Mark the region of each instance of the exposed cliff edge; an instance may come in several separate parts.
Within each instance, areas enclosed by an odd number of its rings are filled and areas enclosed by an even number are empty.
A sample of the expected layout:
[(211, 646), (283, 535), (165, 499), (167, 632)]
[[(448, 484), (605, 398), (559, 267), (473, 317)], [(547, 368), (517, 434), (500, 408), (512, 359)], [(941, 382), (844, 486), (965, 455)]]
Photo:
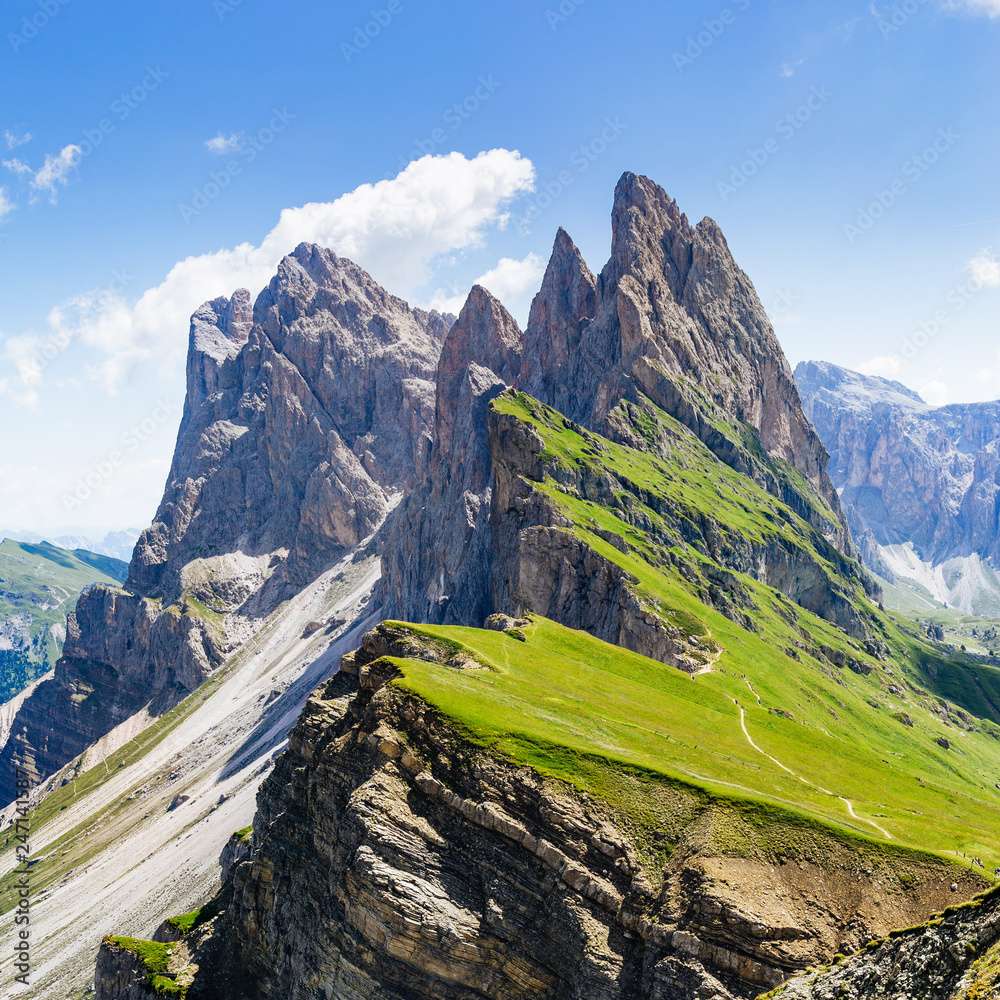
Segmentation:
[[(804, 841), (791, 814), (766, 820), (784, 829), (784, 843), (775, 855), (764, 849), (732, 850), (763, 818), (674, 785), (656, 786), (635, 773), (636, 792), (660, 809), (660, 849), (621, 813), (569, 784), (512, 764), (474, 742), (412, 691), (394, 684), (400, 660), (421, 661), (454, 672), (488, 670), (469, 651), (407, 626), (387, 622), (367, 635), (359, 651), (344, 658), (341, 672), (313, 696), (292, 735), (289, 750), (263, 788), (249, 853), (231, 866), (220, 896), (200, 915), (198, 928), (177, 948), (172, 973), (193, 998), (305, 998), (318, 990), (342, 1000), (517, 998), (713, 998), (750, 997), (833, 951), (864, 940), (947, 896), (951, 867), (815, 831)], [(102, 948), (97, 981), (97, 1000), (124, 1000), (135, 978), (135, 952), (110, 939)], [(773, 892), (755, 892), (765, 881)]]
[(850, 371), (825, 362), (802, 362), (794, 372), (805, 409), (831, 455), (830, 472), (865, 559), (874, 570), (893, 583), (898, 578), (910, 581), (926, 597), (928, 610), (937, 602), (949, 604), (967, 613), (1000, 614), (1000, 578), (997, 573), (1000, 540), (995, 527), (1000, 484), (1000, 403), (990, 402), (931, 407), (901, 383)]
[(426, 456), (433, 413), (433, 376), (440, 347), (452, 318), (415, 309), (385, 291), (359, 267), (325, 249), (303, 244), (281, 262), (276, 275), (254, 304), (245, 289), (203, 305), (192, 316), (184, 412), (164, 496), (151, 527), (138, 539), (125, 588), (96, 587), (84, 594), (69, 619), (66, 647), (52, 678), (38, 685), (20, 707), (0, 756), (0, 803), (13, 799), (15, 765), (23, 766), (35, 780), (46, 778), (141, 708), (157, 715), (195, 689), (279, 602), (293, 595), (379, 526), (398, 492), (411, 485)]
[(1000, 891), (995, 890), (963, 905), (949, 908), (922, 925), (894, 933), (886, 939), (873, 941), (861, 952), (841, 961), (831, 969), (797, 979), (768, 996), (774, 1000), (911, 1000), (988, 1000), (1000, 995)]

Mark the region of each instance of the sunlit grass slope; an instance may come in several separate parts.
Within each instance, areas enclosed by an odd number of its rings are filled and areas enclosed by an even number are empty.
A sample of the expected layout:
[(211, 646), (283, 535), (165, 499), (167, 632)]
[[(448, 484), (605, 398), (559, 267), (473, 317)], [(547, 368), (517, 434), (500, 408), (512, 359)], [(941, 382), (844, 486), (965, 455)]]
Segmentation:
[[(866, 837), (961, 859), (980, 858), (988, 870), (1000, 862), (1000, 726), (1000, 671), (926, 643), (914, 628), (881, 612), (857, 584), (840, 576), (842, 557), (828, 552), (813, 528), (762, 488), (725, 465), (672, 418), (650, 406), (639, 419), (658, 422), (677, 442), (668, 455), (628, 447), (583, 431), (523, 394), (506, 394), (493, 403), (501, 412), (530, 423), (543, 439), (552, 471), (589, 466), (636, 490), (619, 505), (589, 503), (556, 474), (530, 484), (556, 504), (573, 526), (565, 528), (631, 576), (636, 593), (669, 621), (710, 637), (722, 652), (710, 671), (694, 676), (538, 617), (525, 629), (526, 641), (488, 630), (415, 626), (427, 634), (459, 642), (491, 669), (460, 671), (417, 660), (401, 661), (401, 684), (433, 704), (480, 742), (519, 762), (582, 785), (614, 800), (617, 769), (624, 765), (725, 798), (749, 799)], [(874, 623), (889, 653), (877, 658), (842, 630), (745, 574), (735, 574), (751, 599), (748, 628), (705, 602), (713, 563), (703, 552), (674, 538), (670, 521), (707, 514), (723, 529), (764, 540), (775, 535), (809, 552)], [(662, 498), (656, 511), (635, 497)], [(841, 652), (856, 668), (835, 665)]]

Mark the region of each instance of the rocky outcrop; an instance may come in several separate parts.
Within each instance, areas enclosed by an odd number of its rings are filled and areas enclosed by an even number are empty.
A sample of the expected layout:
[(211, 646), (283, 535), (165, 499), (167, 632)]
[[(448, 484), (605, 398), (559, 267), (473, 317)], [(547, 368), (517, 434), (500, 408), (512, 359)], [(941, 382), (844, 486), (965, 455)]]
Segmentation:
[(831, 454), (831, 474), (865, 559), (873, 569), (891, 580), (898, 576), (914, 580), (939, 600), (954, 604), (969, 612), (992, 613), (1000, 606), (1000, 585), (992, 568), (1000, 557), (1000, 539), (995, 528), (1000, 486), (1000, 403), (959, 404), (935, 408), (898, 382), (860, 374), (823, 362), (801, 362), (795, 373), (806, 411)]
[(486, 290), (476, 285), (447, 337), (438, 363), (433, 447), (424, 480), (403, 502), (394, 520), (388, 525), (382, 544), (384, 571), (390, 583), (390, 612), (397, 610), (413, 620), (480, 623), (490, 613), (489, 568), (492, 544), (489, 520), (493, 475), (487, 428), (488, 405), (518, 374), (521, 356), (521, 332), (507, 310)]
[(414, 484), (427, 459), (434, 404), (433, 373), (451, 318), (414, 309), (384, 290), (358, 266), (326, 249), (303, 244), (282, 261), (274, 278), (253, 304), (246, 290), (204, 304), (192, 316), (184, 412), (164, 496), (153, 522), (136, 544), (125, 590), (98, 586), (83, 596), (69, 622), (69, 638), (53, 677), (39, 685), (20, 707), (0, 756), (0, 801), (13, 798), (14, 765), (23, 765), (34, 778), (47, 777), (141, 707), (158, 713), (198, 686), (231, 646), (226, 616), (238, 613), (243, 623), (233, 634), (241, 637), (277, 603), (295, 593), (379, 527), (396, 495)]
[[(275, 771), (261, 789), (251, 854), (232, 865), (210, 916), (184, 944), (194, 978), (187, 996), (232, 1000), (294, 1000), (320, 994), (344, 1000), (518, 1000), (542, 996), (581, 1000), (723, 1000), (754, 996), (795, 971), (886, 929), (886, 921), (907, 917), (940, 897), (943, 871), (915, 862), (906, 893), (880, 855), (817, 832), (814, 856), (741, 857), (712, 848), (713, 806), (707, 798), (692, 800), (686, 833), (665, 864), (652, 862), (610, 809), (566, 784), (511, 765), (467, 741), (427, 704), (393, 684), (393, 657), (417, 657), (457, 670), (482, 669), (451, 648), (398, 625), (384, 624), (366, 636), (360, 650), (345, 657), (339, 674), (312, 697)], [(99, 962), (98, 1000), (122, 1000), (120, 964), (106, 943)]]
[[(533, 610), (579, 628), (593, 621), (595, 633), (658, 657), (674, 640), (635, 637), (649, 631), (648, 613), (627, 596), (621, 579), (581, 543), (547, 530), (554, 522), (534, 504), (531, 523), (508, 502), (524, 470), (510, 465), (501, 437), (486, 434), (488, 403), (506, 383), (524, 390), (585, 428), (669, 458), (673, 442), (651, 439), (623, 415), (623, 408), (653, 404), (685, 425), (724, 463), (747, 475), (793, 509), (819, 537), (817, 545), (847, 580), (874, 591), (867, 577), (845, 553), (852, 551), (835, 492), (827, 476), (825, 451), (802, 412), (791, 373), (752, 285), (735, 263), (719, 228), (709, 219), (693, 227), (663, 190), (646, 178), (624, 174), (614, 194), (612, 257), (596, 280), (565, 230), (560, 229), (523, 338), (508, 315), (483, 290), (473, 290), (439, 370), (433, 452), (423, 483), (395, 511), (385, 537), (383, 598), (388, 614), (407, 619), (479, 625), (491, 611)], [(832, 585), (825, 570), (794, 552), (774, 550), (766, 558), (722, 559), (723, 565), (751, 573), (860, 637), (866, 633), (849, 599)], [(458, 333), (477, 316), (493, 332), (471, 339)], [(462, 437), (454, 435), (450, 413), (463, 414)]]
[(193, 317), (188, 366), (189, 391), (165, 496), (150, 528), (139, 538), (129, 584), (145, 594), (171, 597), (186, 589), (227, 608), (237, 607), (277, 573), (272, 592), (298, 588), (337, 555), (366, 537), (384, 518), (392, 493), (412, 485), (425, 457), (433, 409), (432, 374), (449, 319), (413, 309), (383, 289), (357, 265), (324, 249), (304, 244), (281, 262), (276, 275), (251, 308), (246, 291), (204, 305)]
[[(687, 425), (727, 462), (747, 472), (757, 471), (753, 454), (720, 425), (734, 419), (754, 430), (767, 454), (796, 468), (839, 516), (838, 500), (826, 472), (826, 453), (801, 408), (791, 371), (751, 282), (734, 260), (719, 225), (707, 217), (694, 227), (664, 190), (645, 177), (626, 172), (618, 182), (612, 209), (612, 256), (600, 275), (595, 315), (581, 339), (576, 379), (578, 402), (574, 417), (600, 430), (621, 398), (634, 399), (640, 392)], [(849, 547), (845, 528), (817, 518), (815, 522), (841, 550)]]
[(571, 414), (578, 408), (578, 380), (575, 374), (586, 328), (597, 311), (597, 282), (568, 233), (559, 228), (540, 290), (532, 302), (525, 334), (524, 361), (519, 383), (524, 390), (564, 413)]
[(782, 1000), (919, 1000), (986, 1000), (1000, 995), (1000, 893), (995, 891), (966, 905), (952, 908), (922, 925), (873, 942), (861, 952), (839, 963), (831, 970), (796, 979), (773, 995)]

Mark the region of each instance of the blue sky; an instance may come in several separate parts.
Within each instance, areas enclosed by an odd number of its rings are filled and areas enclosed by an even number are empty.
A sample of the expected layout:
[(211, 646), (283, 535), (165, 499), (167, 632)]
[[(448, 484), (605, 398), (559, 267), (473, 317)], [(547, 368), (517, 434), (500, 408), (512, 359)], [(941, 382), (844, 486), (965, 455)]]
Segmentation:
[(1000, 200), (997, 196), (1000, 0), (914, 0), (832, 3), (746, 0), (685, 4), (544, 0), (497, 5), (391, 0), (345, 3), (186, 0), (160, 6), (74, 0), (7, 0), (0, 18), (0, 526), (53, 534), (76, 527), (93, 531), (148, 523), (162, 489), (181, 407), (188, 315), (205, 299), (248, 283), (261, 288), (277, 259), (302, 238), (327, 242), (413, 302), (455, 305), (480, 277), (523, 319), (557, 226), (566, 226), (596, 271), (608, 257), (610, 192), (623, 169), (646, 173), (665, 186), (691, 217), (715, 217), (760, 292), (790, 359), (822, 358), (900, 378), (937, 403), (1000, 397)]

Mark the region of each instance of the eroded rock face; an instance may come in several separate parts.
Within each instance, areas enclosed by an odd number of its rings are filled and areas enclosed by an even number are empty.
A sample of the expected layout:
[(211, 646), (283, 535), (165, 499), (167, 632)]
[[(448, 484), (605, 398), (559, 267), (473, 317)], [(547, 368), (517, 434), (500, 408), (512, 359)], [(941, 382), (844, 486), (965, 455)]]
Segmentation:
[[(692, 799), (687, 832), (666, 863), (653, 863), (605, 807), (569, 786), (503, 762), (467, 742), (423, 702), (388, 682), (396, 670), (384, 657), (416, 657), (446, 664), (448, 669), (479, 669), (449, 649), (398, 626), (384, 624), (366, 636), (360, 650), (344, 658), (341, 672), (314, 695), (292, 734), (288, 750), (261, 790), (251, 853), (232, 862), (210, 918), (184, 946), (195, 976), (188, 995), (226, 1000), (300, 1000), (322, 994), (344, 1000), (524, 1000), (541, 996), (574, 1000), (719, 1000), (753, 996), (792, 973), (925, 908), (947, 891), (948, 876), (929, 863), (908, 893), (876, 862), (864, 881), (857, 868), (873, 863), (833, 838), (816, 845), (817, 859), (787, 856), (778, 862), (721, 855), (699, 836), (713, 827), (708, 800)], [(122, 1000), (107, 945), (101, 957), (109, 986), (98, 985), (98, 1000)], [(774, 888), (766, 896), (753, 890), (764, 883)]]
[(14, 764), (23, 764), (36, 779), (48, 776), (147, 703), (157, 713), (196, 688), (228, 650), (224, 617), (233, 611), (255, 621), (376, 530), (386, 515), (392, 495), (413, 485), (426, 462), (433, 416), (433, 380), (439, 349), (452, 318), (414, 309), (385, 291), (357, 265), (328, 251), (304, 243), (282, 261), (274, 278), (253, 304), (246, 290), (204, 304), (192, 317), (187, 368), (187, 395), (172, 466), (158, 513), (135, 547), (125, 591), (102, 587), (83, 595), (71, 620), (65, 650), (52, 678), (39, 685), (19, 709), (1, 754), (0, 800), (13, 799)]
[(775, 995), (783, 1000), (919, 1000), (986, 1000), (1000, 995), (1000, 894), (994, 892), (970, 905), (954, 909), (920, 927), (899, 933), (854, 955), (828, 971), (795, 979)]
[[(491, 611), (534, 610), (579, 628), (595, 621), (596, 634), (655, 656), (673, 644), (667, 636), (635, 638), (648, 630), (647, 616), (610, 578), (616, 574), (584, 546), (550, 532), (551, 516), (535, 509), (533, 522), (508, 502), (526, 469), (502, 452), (512, 441), (484, 431), (489, 402), (505, 384), (517, 386), (589, 429), (649, 451), (657, 448), (620, 417), (622, 404), (650, 400), (687, 426), (722, 460), (782, 499), (822, 536), (821, 545), (847, 577), (871, 584), (843, 554), (852, 551), (837, 497), (826, 473), (826, 454), (803, 413), (791, 373), (751, 283), (735, 263), (718, 226), (709, 219), (693, 227), (666, 193), (647, 178), (625, 173), (615, 190), (611, 259), (596, 280), (565, 230), (560, 230), (524, 336), (484, 291), (475, 289), (455, 330), (477, 320), (491, 335), (455, 337), (453, 348), (446, 346), (439, 373), (433, 455), (423, 483), (394, 513), (386, 538), (383, 595), (388, 614), (406, 619), (479, 625)], [(823, 571), (796, 552), (722, 552), (723, 565), (752, 574), (860, 637), (866, 633), (848, 599), (832, 590)], [(736, 417), (759, 439), (755, 444), (724, 424)], [(506, 474), (505, 501), (498, 506), (498, 480)], [(455, 435), (452, 413), (463, 415), (462, 436)]]
[(437, 371), (435, 429), (431, 456), (423, 482), (403, 501), (382, 542), (384, 572), (388, 581), (388, 611), (413, 620), (479, 624), (491, 610), (489, 580), (492, 541), (489, 521), (493, 480), (487, 418), (490, 402), (518, 377), (522, 351), (521, 333), (512, 317), (488, 291), (476, 285), (445, 341)]
[[(838, 500), (826, 472), (826, 453), (803, 413), (789, 367), (753, 285), (734, 260), (719, 225), (707, 217), (694, 227), (663, 189), (645, 177), (626, 172), (616, 186), (612, 217), (612, 254), (598, 281), (598, 298), (594, 318), (582, 334), (576, 379), (579, 403), (574, 417), (600, 431), (619, 400), (642, 393), (686, 424), (729, 464), (739, 461), (723, 446), (713, 425), (720, 416), (733, 417), (756, 429), (764, 448), (774, 458), (788, 462), (806, 477), (838, 515)], [(848, 548), (848, 533), (817, 522), (840, 549)]]
[(186, 588), (233, 607), (244, 601), (280, 568), (279, 581), (297, 590), (336, 554), (366, 538), (385, 516), (391, 492), (411, 486), (424, 460), (433, 413), (433, 371), (449, 319), (413, 309), (383, 289), (359, 267), (327, 250), (303, 244), (281, 262), (278, 272), (250, 310), (247, 292), (206, 304), (193, 318), (188, 367), (190, 388), (166, 492), (151, 528), (139, 538), (129, 583), (144, 593), (171, 596)]
[[(914, 557), (932, 567), (969, 556), (994, 565), (1000, 557), (1000, 541), (996, 529), (996, 511), (1000, 488), (1000, 403), (958, 404), (935, 408), (898, 382), (859, 374), (824, 362), (803, 362), (796, 368), (796, 377), (807, 413), (831, 453), (831, 473), (865, 557), (873, 568), (892, 579), (894, 553), (879, 551), (885, 547), (911, 547)], [(942, 577), (939, 599), (947, 599), (954, 584)], [(998, 602), (997, 585), (993, 583), (993, 604)], [(975, 579), (964, 589), (971, 592)]]

